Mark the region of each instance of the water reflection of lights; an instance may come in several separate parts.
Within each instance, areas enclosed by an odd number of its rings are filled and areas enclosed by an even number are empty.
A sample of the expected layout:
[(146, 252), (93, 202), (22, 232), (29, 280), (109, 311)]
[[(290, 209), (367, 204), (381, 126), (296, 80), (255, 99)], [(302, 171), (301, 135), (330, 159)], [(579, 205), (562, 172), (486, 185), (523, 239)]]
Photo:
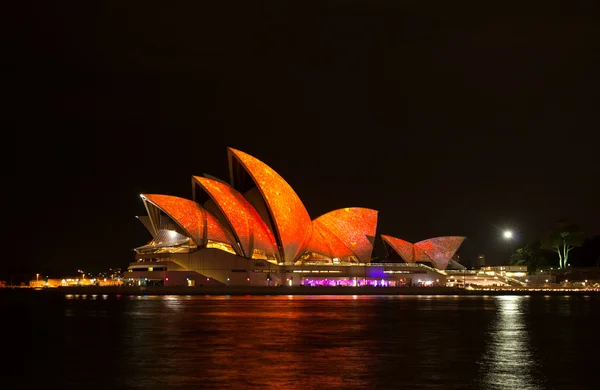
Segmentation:
[(181, 310), (181, 306), (180, 297), (172, 295), (168, 295), (163, 297), (162, 298), (163, 305), (172, 310), (177, 311)]
[(529, 297), (521, 296), (496, 296), (498, 314), (495, 322), (490, 326), (488, 346), (481, 362), (484, 380), (484, 388), (503, 389), (544, 389), (543, 383), (532, 382), (532, 378), (539, 376), (531, 374), (539, 369), (539, 363), (531, 346), (528, 329), (524, 318)]

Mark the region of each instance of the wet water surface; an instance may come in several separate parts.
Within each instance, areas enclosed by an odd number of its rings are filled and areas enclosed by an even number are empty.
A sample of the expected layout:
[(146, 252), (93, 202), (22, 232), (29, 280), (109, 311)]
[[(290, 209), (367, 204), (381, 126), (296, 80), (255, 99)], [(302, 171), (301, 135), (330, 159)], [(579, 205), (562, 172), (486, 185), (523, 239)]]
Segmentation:
[(50, 385), (62, 388), (206, 389), (359, 389), (363, 388), (450, 389), (578, 389), (597, 388), (596, 371), (599, 350), (600, 301), (599, 297), (537, 296), (286, 296), (248, 297), (69, 295), (32, 292), (25, 294), (1, 294), (4, 332), (3, 353), (10, 358), (10, 364), (2, 364), (5, 380), (25, 387)]

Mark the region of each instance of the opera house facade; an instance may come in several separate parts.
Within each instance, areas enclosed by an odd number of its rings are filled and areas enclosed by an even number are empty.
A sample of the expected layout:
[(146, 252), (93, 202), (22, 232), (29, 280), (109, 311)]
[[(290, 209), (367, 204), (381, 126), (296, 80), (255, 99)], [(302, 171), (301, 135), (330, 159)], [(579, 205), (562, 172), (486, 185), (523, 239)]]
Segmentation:
[(208, 176), (192, 176), (192, 200), (167, 195), (145, 194), (140, 195), (148, 215), (138, 217), (153, 237), (146, 245), (135, 248), (135, 261), (130, 264), (124, 278), (129, 284), (142, 285), (193, 286), (283, 286), (368, 286), (445, 285), (447, 268), (460, 266), (451, 259), (465, 238), (458, 236), (439, 237), (413, 243), (386, 235), (380, 236), (387, 254), (384, 258), (372, 258), (376, 235), (378, 214), (376, 210), (358, 207), (341, 208), (312, 219), (295, 191), (277, 172), (261, 161), (239, 150), (228, 148), (230, 183)]

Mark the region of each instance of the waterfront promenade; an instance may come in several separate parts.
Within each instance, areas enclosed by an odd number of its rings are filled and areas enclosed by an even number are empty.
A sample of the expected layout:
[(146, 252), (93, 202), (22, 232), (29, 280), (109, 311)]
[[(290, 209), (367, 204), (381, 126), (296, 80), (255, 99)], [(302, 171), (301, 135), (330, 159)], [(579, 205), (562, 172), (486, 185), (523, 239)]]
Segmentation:
[(467, 289), (454, 287), (325, 287), (287, 286), (270, 287), (266, 286), (213, 286), (195, 287), (173, 286), (149, 286), (145, 287), (131, 286), (67, 286), (54, 288), (13, 288), (7, 287), (0, 290), (27, 290), (44, 291), (63, 294), (92, 294), (139, 295), (255, 295), (259, 296), (276, 295), (406, 295), (581, 295), (600, 294), (599, 290), (585, 289), (572, 289), (566, 288), (562, 289), (520, 288)]

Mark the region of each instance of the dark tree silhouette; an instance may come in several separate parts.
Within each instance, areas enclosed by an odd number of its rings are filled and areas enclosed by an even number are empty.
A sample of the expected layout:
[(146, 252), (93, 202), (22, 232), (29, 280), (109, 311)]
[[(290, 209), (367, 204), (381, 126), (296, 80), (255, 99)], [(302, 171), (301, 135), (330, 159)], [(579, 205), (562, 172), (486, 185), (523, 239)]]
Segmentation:
[(509, 264), (512, 265), (525, 265), (528, 267), (528, 271), (532, 273), (540, 267), (544, 266), (548, 263), (547, 254), (543, 252), (540, 248), (540, 242), (538, 241), (526, 245), (522, 248), (517, 249), (510, 259)]

